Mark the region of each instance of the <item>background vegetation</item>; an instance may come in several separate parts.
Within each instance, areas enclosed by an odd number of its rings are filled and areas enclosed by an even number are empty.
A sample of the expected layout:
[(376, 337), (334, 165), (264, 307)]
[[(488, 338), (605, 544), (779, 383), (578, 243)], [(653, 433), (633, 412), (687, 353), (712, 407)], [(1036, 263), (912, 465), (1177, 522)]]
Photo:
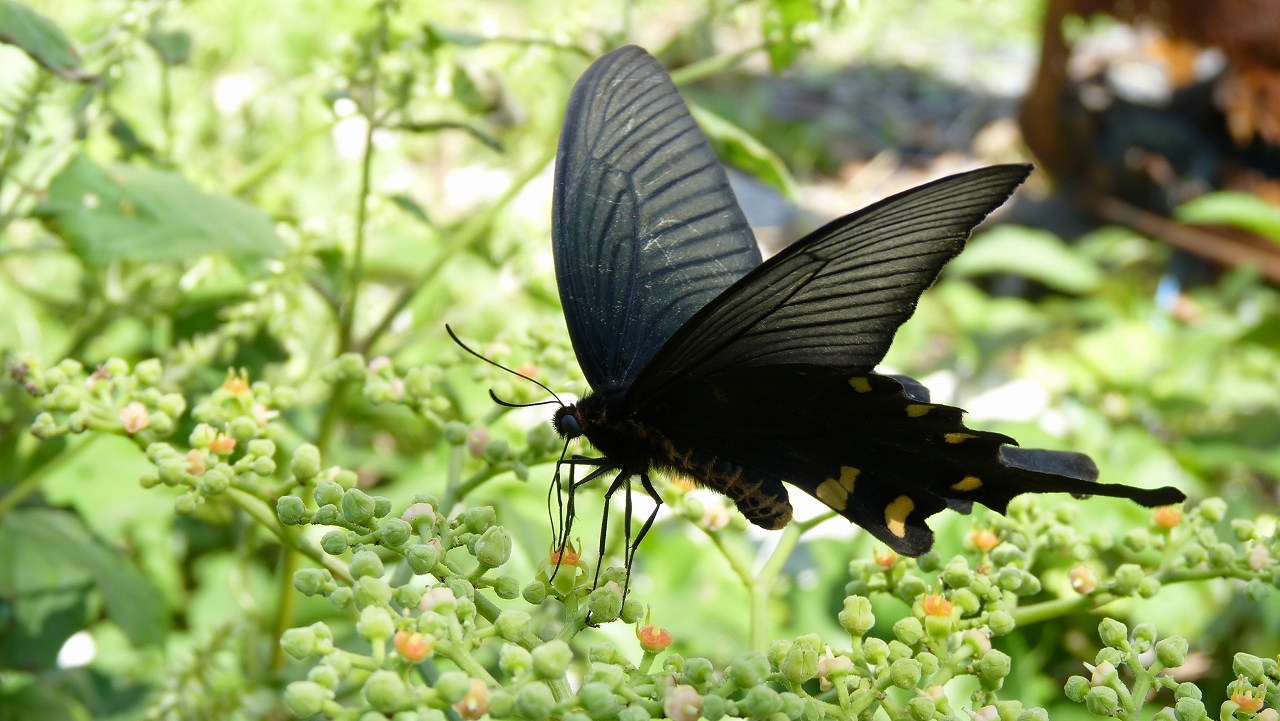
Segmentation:
[[(1280, 297), (1247, 269), (1189, 282), (1165, 246), (1120, 229), (1100, 228), (1069, 244), (1051, 232), (1007, 223), (980, 234), (899, 334), (885, 365), (924, 378), (939, 400), (967, 407), (978, 424), (1036, 446), (1088, 451), (1110, 481), (1185, 488), (1196, 510), (1152, 512), (1108, 499), (1023, 502), (1009, 516), (939, 517), (939, 551), (918, 562), (896, 558), (810, 504), (784, 533), (756, 533), (719, 498), (664, 480), (669, 507), (640, 553), (627, 603), (608, 583), (592, 593), (600, 488), (583, 496), (583, 570), (550, 575), (545, 495), (557, 446), (542, 412), (495, 409), (485, 393), (534, 400), (533, 391), (460, 356), (442, 330), (446, 321), (494, 356), (569, 394), (586, 391), (564, 331), (549, 255), (551, 157), (569, 87), (594, 56), (624, 42), (641, 42), (670, 65), (721, 155), (783, 218), (760, 232), (784, 235), (863, 202), (880, 167), (918, 175), (1022, 154), (1016, 139), (1001, 141), (1021, 72), (1030, 73), (1039, 7), (1016, 0), (660, 2), (397, 3), (390, 0), (0, 2), (0, 229), (0, 345), (11, 368), (0, 394), (0, 718), (382, 717), (651, 718), (961, 717), (1147, 716), (1168, 706), (1184, 721), (1213, 713), (1275, 719), (1278, 625), (1274, 482), (1280, 474)], [(931, 136), (921, 117), (960, 130)]]

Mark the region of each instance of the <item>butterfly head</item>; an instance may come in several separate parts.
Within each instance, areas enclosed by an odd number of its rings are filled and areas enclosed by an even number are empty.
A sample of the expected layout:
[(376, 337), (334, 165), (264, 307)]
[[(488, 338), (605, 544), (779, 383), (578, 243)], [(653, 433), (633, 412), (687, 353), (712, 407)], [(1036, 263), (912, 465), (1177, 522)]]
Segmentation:
[(553, 425), (557, 433), (562, 437), (569, 440), (582, 436), (583, 432), (576, 405), (563, 405), (555, 411), (553, 418)]

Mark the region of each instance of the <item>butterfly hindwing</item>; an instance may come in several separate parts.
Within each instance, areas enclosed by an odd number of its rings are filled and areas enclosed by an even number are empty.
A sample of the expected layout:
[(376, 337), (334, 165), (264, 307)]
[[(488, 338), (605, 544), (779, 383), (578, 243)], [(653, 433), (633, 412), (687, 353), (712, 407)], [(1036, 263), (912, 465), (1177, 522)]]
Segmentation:
[(898, 327), (912, 314), (921, 293), (934, 281), (945, 263), (960, 252), (974, 226), (1006, 200), (1031, 169), (1024, 165), (999, 165), (947, 177), (892, 197), (830, 223), (765, 262), (701, 310), (670, 339), (631, 389), (637, 404), (675, 379), (735, 368), (802, 363), (853, 372), (869, 372), (884, 356)]
[[(717, 463), (718, 473), (699, 480), (737, 500), (767, 493), (774, 501), (786, 499), (782, 480), (805, 491), (899, 552), (916, 556), (930, 548), (933, 535), (925, 522), (928, 517), (949, 507), (964, 511), (974, 502), (1002, 512), (1011, 498), (1022, 493), (1056, 491), (1129, 497), (1147, 505), (1176, 502), (1176, 489), (1145, 490), (1093, 482), (1097, 471), (1085, 455), (1068, 452), (1018, 449), (1007, 436), (965, 427), (960, 409), (928, 402), (920, 387), (909, 390), (898, 379), (874, 374), (852, 375), (811, 366), (792, 365), (737, 369), (676, 383), (660, 401), (662, 410), (655, 420), (679, 448), (696, 448), (708, 467)], [(724, 477), (735, 477), (735, 488), (722, 488)], [(768, 527), (748, 513), (749, 520)]]
[(626, 386), (637, 376), (665, 341), (700, 309), (761, 262), (759, 250), (717, 158), (661, 64), (639, 47), (629, 46), (611, 52), (593, 63), (574, 87), (566, 113), (556, 162), (553, 210), (553, 248), (559, 290), (573, 346), (588, 382), (596, 390)]

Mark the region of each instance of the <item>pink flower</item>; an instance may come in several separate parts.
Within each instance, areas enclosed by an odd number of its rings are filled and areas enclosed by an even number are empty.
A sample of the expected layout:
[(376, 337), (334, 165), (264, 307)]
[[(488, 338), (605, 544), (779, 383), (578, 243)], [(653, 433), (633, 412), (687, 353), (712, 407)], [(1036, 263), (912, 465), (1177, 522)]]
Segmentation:
[(488, 711), (489, 691), (484, 683), (478, 679), (470, 678), (470, 689), (463, 699), (454, 704), (454, 708), (462, 718), (474, 721), (484, 716)]
[(188, 472), (195, 476), (202, 476), (207, 470), (207, 460), (203, 452), (197, 449), (192, 449), (186, 454), (187, 468)]
[(647, 625), (640, 627), (637, 631), (637, 635), (642, 647), (646, 651), (655, 653), (665, 649), (673, 643), (673, 635), (667, 630), (657, 626)]
[(466, 436), (465, 443), (471, 455), (476, 458), (480, 458), (483, 454), (485, 449), (491, 438), (490, 431), (484, 427), (479, 427), (469, 432)]
[(686, 685), (678, 685), (668, 694), (663, 706), (666, 718), (676, 721), (696, 721), (701, 717), (702, 698), (692, 686)]
[(129, 404), (122, 409), (119, 414), (119, 418), (125, 430), (128, 434), (132, 435), (148, 427), (150, 423), (150, 415), (145, 405), (136, 401)]
[(1068, 575), (1071, 586), (1078, 594), (1085, 595), (1092, 593), (1098, 587), (1098, 580), (1093, 570), (1088, 566), (1081, 564), (1071, 569)]
[(218, 433), (210, 444), (210, 450), (215, 453), (221, 455), (225, 455), (229, 454), (235, 449), (237, 442), (235, 438), (223, 433)]

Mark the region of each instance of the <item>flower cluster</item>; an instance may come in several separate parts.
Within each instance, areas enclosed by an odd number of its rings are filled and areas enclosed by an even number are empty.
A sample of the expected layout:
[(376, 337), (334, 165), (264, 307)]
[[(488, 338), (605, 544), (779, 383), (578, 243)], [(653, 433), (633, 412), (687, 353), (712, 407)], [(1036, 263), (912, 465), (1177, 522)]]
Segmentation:
[(34, 356), (23, 356), (9, 366), (10, 377), (31, 395), (37, 397), (40, 410), (30, 429), (37, 438), (48, 439), (72, 433), (91, 431), (127, 434), (144, 444), (173, 434), (177, 419), (186, 411), (186, 400), (181, 394), (164, 392), (157, 387), (163, 372), (161, 361), (154, 359), (143, 361), (132, 368), (124, 359), (111, 358), (88, 373), (80, 362), (68, 358), (45, 370)]

